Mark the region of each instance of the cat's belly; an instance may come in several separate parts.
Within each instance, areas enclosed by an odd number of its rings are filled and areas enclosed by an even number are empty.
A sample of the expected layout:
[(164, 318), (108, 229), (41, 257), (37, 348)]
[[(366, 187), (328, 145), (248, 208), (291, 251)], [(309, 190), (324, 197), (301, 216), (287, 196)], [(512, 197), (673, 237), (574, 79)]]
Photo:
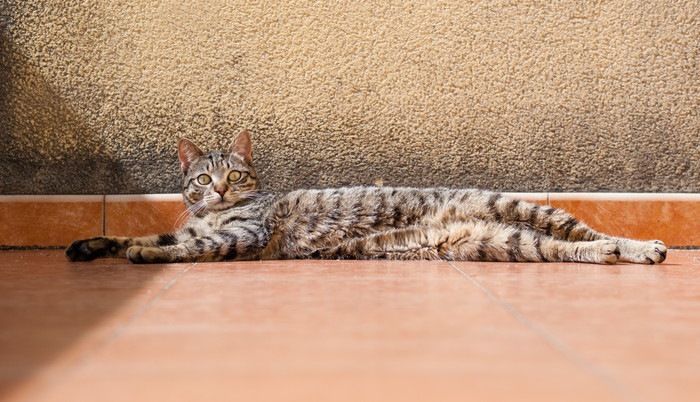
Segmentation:
[(317, 257), (318, 252), (336, 247), (344, 241), (357, 236), (356, 232), (354, 235), (340, 228), (328, 227), (315, 227), (311, 229), (301, 227), (298, 227), (287, 230), (274, 230), (267, 245), (262, 252), (262, 259), (292, 259)]

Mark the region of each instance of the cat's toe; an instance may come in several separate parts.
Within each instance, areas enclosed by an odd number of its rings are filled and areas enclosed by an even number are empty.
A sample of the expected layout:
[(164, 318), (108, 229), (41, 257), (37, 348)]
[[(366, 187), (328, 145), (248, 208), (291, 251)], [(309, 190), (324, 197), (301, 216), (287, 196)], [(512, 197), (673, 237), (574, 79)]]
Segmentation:
[(667, 254), (667, 249), (666, 245), (662, 242), (658, 240), (650, 242), (653, 246), (654, 244), (653, 251), (649, 257), (655, 263), (661, 263), (666, 260)]
[(128, 248), (126, 253), (127, 259), (133, 263), (138, 264), (147, 263), (146, 259), (144, 255), (144, 247), (138, 246), (133, 246)]
[(650, 242), (645, 243), (645, 247), (641, 250), (640, 261), (639, 262), (652, 265), (657, 263), (661, 263), (666, 260), (667, 252), (667, 248), (662, 241), (655, 240)]
[(601, 245), (600, 249), (601, 255), (601, 264), (616, 264), (618, 261), (620, 256), (620, 252), (619, 248), (617, 244), (613, 242), (606, 242)]

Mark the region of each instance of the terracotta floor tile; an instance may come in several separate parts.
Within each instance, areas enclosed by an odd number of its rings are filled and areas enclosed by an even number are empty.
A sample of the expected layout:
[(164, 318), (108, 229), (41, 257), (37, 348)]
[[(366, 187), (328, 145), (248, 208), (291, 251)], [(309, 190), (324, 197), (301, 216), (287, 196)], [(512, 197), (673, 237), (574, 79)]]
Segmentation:
[(0, 251), (0, 399), (5, 394), (19, 395), (28, 390), (39, 388), (68, 368), (73, 367), (113, 335), (115, 330), (158, 294), (180, 270), (183, 266), (153, 268), (129, 266), (117, 261), (104, 260), (99, 263), (68, 263), (60, 251)]
[(438, 397), (443, 400), (500, 400), (517, 394), (520, 400), (617, 400), (604, 384), (554, 350), (536, 334), (520, 324), (481, 293), (447, 263), (346, 262), (294, 261), (215, 264), (198, 264), (179, 279), (171, 289), (126, 328), (119, 337), (41, 400), (85, 400), (98, 393), (108, 400), (129, 400), (141, 395), (161, 395), (166, 388), (168, 400), (192, 400), (206, 388), (208, 400), (285, 400), (424, 400)]
[(184, 214), (185, 209), (181, 195), (169, 194), (161, 195), (106, 195), (105, 214), (105, 234), (115, 236), (130, 236), (134, 237), (173, 232), (184, 222)]
[[(0, 246), (68, 246), (74, 239), (92, 237), (102, 234), (103, 196), (0, 196)], [(36, 224), (41, 221), (41, 225)]]
[(653, 266), (626, 264), (607, 266), (576, 264), (484, 264), (454, 263), (462, 270), (504, 303), (512, 307), (528, 320), (556, 338), (582, 358), (621, 381), (645, 400), (666, 401), (695, 401), (700, 393), (700, 254), (696, 252), (672, 250), (665, 264)]
[(428, 262), (286, 261), (136, 266), (120, 259), (76, 264), (66, 262), (60, 252), (0, 252), (0, 400), (45, 401), (148, 401), (235, 400), (268, 401), (289, 400), (384, 401), (440, 400), (517, 401), (696, 400), (697, 392), (700, 286), (700, 251), (673, 251), (662, 265), (508, 264)]
[(285, 371), (257, 373), (249, 372), (242, 374), (225, 370), (161, 370), (157, 373), (146, 371), (114, 372), (111, 377), (105, 373), (99, 376), (80, 376), (75, 379), (84, 382), (80, 387), (77, 383), (68, 386), (56, 388), (41, 401), (90, 401), (98, 394), (100, 401), (191, 401), (195, 400), (216, 401), (379, 401), (462, 401), (466, 400), (495, 401), (515, 400), (520, 401), (605, 401), (612, 400), (598, 391), (587, 389), (584, 383), (574, 392), (569, 381), (559, 382), (560, 376), (555, 372), (549, 384), (542, 386), (545, 379), (540, 376), (527, 374), (514, 378), (511, 373), (488, 373), (481, 375), (467, 372), (429, 373), (399, 373), (371, 370), (356, 372), (332, 370), (311, 372)]

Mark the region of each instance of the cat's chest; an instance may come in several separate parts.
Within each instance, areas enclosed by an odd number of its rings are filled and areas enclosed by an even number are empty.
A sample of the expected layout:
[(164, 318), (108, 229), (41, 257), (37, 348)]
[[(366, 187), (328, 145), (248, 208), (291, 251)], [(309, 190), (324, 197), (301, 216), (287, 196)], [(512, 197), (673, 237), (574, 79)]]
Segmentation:
[(194, 218), (190, 219), (187, 225), (188, 229), (193, 229), (195, 233), (199, 236), (205, 235), (210, 233), (216, 231), (216, 220), (208, 217), (206, 218)]
[(204, 217), (191, 220), (188, 226), (195, 230), (197, 233), (206, 234), (223, 230), (238, 226), (245, 225), (255, 224), (258, 219), (245, 211), (228, 211), (225, 213), (210, 214)]

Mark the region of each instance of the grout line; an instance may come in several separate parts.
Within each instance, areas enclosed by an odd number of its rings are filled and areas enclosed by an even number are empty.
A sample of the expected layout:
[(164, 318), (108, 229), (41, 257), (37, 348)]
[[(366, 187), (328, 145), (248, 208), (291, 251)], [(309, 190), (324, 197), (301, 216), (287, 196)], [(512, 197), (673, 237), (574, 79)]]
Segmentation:
[[(517, 198), (528, 200), (537, 200), (546, 199), (548, 202), (558, 200), (597, 201), (656, 202), (700, 202), (700, 192), (688, 193), (646, 192), (639, 193), (625, 192), (501, 192)], [(0, 203), (19, 203), (94, 202), (100, 200), (114, 202), (182, 202), (182, 193), (146, 193), (144, 194), (66, 195), (0, 195)]]
[(556, 338), (534, 322), (529, 319), (514, 307), (499, 298), (473, 277), (454, 265), (453, 261), (448, 261), (449, 265), (468, 280), (493, 302), (526, 327), (534, 332), (546, 342), (551, 347), (558, 352), (562, 354), (569, 360), (600, 381), (612, 392), (624, 400), (629, 401), (640, 401), (644, 400), (641, 396), (631, 389), (619, 382), (602, 368), (586, 360), (563, 342)]
[(548, 194), (550, 200), (559, 201), (567, 200), (582, 201), (590, 201), (607, 202), (612, 201), (635, 202), (700, 202), (700, 193), (617, 193), (595, 192), (552, 192)]
[(106, 236), (106, 195), (103, 195), (102, 198), (102, 236)]
[(30, 203), (34, 204), (39, 203), (58, 203), (89, 202), (98, 202), (105, 196), (98, 194), (94, 195), (0, 195), (0, 203)]
[(196, 263), (192, 263), (178, 273), (152, 298), (145, 303), (135, 312), (131, 316), (124, 320), (122, 324), (117, 326), (106, 338), (102, 343), (93, 349), (93, 354), (109, 346), (117, 338), (123, 333), (127, 326), (145, 313), (151, 306), (162, 298), (177, 282), (180, 278), (196, 265)]
[(183, 198), (182, 193), (176, 193), (158, 194), (148, 193), (146, 194), (113, 194), (107, 195), (110, 202), (182, 202)]
[(193, 268), (198, 263), (192, 263), (176, 274), (154, 297), (147, 301), (129, 317), (122, 321), (122, 324), (117, 325), (105, 338), (104, 340), (85, 354), (74, 366), (74, 370), (76, 370), (88, 360), (92, 356), (103, 350), (113, 343), (118, 338), (123, 334), (127, 327), (137, 319), (143, 315), (175, 285), (179, 279)]

